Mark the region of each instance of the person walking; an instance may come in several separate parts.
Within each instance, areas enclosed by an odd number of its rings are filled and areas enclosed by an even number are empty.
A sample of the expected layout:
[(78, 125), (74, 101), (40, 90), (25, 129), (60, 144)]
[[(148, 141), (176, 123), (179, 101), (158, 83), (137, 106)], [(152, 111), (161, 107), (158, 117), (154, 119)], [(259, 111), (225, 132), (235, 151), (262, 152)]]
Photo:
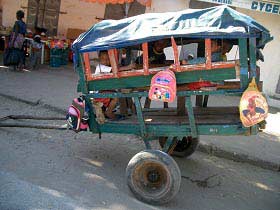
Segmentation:
[(16, 19), (17, 19), (14, 24), (10, 39), (9, 46), (8, 46), (9, 48), (18, 50), (19, 56), (19, 60), (18, 67), (19, 71), (23, 71), (23, 70), (25, 63), (25, 55), (23, 47), (23, 44), (25, 40), (26, 29), (26, 25), (24, 21), (23, 20), (24, 16), (24, 12), (21, 10), (20, 10), (16, 12)]

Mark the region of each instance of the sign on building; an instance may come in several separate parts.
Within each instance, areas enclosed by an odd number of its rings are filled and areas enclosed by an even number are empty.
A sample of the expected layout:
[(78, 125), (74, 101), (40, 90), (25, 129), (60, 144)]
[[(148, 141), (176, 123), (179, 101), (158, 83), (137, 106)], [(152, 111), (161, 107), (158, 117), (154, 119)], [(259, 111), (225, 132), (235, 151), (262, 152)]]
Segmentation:
[(279, 15), (280, 13), (280, 0), (263, 0), (259, 1), (253, 0), (198, 0), (200, 1), (213, 3), (220, 4), (225, 4), (231, 6), (253, 10), (261, 12), (270, 13)]

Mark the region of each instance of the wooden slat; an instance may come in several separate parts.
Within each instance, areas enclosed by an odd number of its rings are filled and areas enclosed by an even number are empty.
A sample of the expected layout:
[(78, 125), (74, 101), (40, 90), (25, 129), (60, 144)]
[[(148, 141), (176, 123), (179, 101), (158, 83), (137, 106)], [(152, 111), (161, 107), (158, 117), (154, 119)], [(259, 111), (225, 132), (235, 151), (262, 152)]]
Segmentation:
[[(103, 74), (107, 76), (96, 77), (97, 79), (88, 83), (89, 90), (103, 90), (123, 88), (134, 88), (148, 86), (150, 85), (150, 82), (153, 75), (152, 74), (145, 76), (143, 74), (139, 76), (122, 77), (118, 78), (113, 78), (113, 73), (109, 74)], [(209, 72), (209, 70), (193, 71), (177, 72), (176, 74), (177, 84), (182, 84), (186, 83), (199, 81), (200, 79), (210, 81), (220, 81), (230, 79), (234, 79), (236, 75), (235, 74), (235, 69), (233, 68), (231, 69), (214, 69)], [(111, 77), (111, 80), (107, 79)], [(103, 78), (108, 78), (106, 79)]]
[(149, 75), (149, 67), (148, 52), (148, 44), (147, 42), (142, 44), (143, 56), (143, 63), (144, 75)]
[(78, 72), (79, 76), (79, 81), (77, 89), (78, 89), (80, 93), (81, 92), (85, 94), (86, 93), (88, 93), (88, 82), (86, 80), (86, 76), (84, 71), (85, 67), (85, 63), (83, 61), (83, 57), (81, 53), (78, 58), (78, 65), (75, 67)]
[(211, 51), (211, 39), (205, 39), (205, 49), (206, 65), (206, 69), (211, 69), (211, 56), (212, 58)]
[(126, 98), (119, 98), (118, 101), (119, 99), (120, 109), (120, 114), (125, 115), (129, 114), (128, 113), (128, 109), (127, 111), (128, 106), (127, 108)]
[(116, 78), (118, 78), (119, 77), (118, 72), (118, 64), (116, 58), (116, 54), (115, 50), (117, 49), (109, 49), (108, 52), (111, 65), (112, 69), (113, 76)]
[(119, 62), (119, 54), (117, 49), (115, 48), (113, 49), (114, 53), (115, 60), (118, 65)]
[(84, 63), (85, 73), (86, 79), (87, 81), (92, 80), (92, 75), (91, 70), (89, 57), (89, 53), (83, 53), (83, 57)]
[[(234, 114), (218, 115), (212, 114), (214, 115), (195, 115), (196, 124), (199, 125), (209, 125), (228, 124), (236, 124), (240, 123), (240, 121), (239, 114)], [(167, 125), (167, 124), (171, 125), (178, 124), (176, 125), (185, 124), (189, 124), (189, 120), (187, 116), (176, 116), (176, 114), (171, 116), (172, 115), (164, 115), (166, 116), (158, 115), (148, 115), (144, 115), (145, 124), (149, 125), (150, 124), (163, 124)], [(136, 116), (132, 116), (127, 118), (127, 120), (121, 121), (116, 122), (118, 123), (125, 123), (138, 124)]]
[(93, 76), (91, 80), (88, 81), (97, 80), (103, 80), (108, 79), (115, 78), (113, 74), (114, 73), (101, 73), (103, 74), (98, 74)]
[[(218, 62), (214, 63), (213, 68), (214, 69), (218, 69), (222, 68), (226, 71), (227, 69), (231, 70), (230, 69), (235, 67), (235, 62), (233, 61), (229, 62), (223, 63), (222, 62)], [(140, 70), (136, 70), (124, 71), (118, 73), (119, 77), (127, 77), (138, 76), (143, 75), (143, 71), (141, 68)], [(198, 66), (194, 65), (182, 66), (184, 67), (180, 70), (183, 72), (189, 72), (199, 70), (205, 70), (205, 64), (202, 64)], [(150, 69), (149, 72), (151, 74), (155, 74), (159, 72), (160, 71), (164, 70), (166, 66), (162, 67), (159, 67)], [(99, 77), (94, 77), (97, 79), (102, 79), (102, 75), (106, 75), (107, 74), (103, 74)]]
[(184, 115), (186, 114), (185, 101), (185, 96), (180, 96), (178, 97), (177, 98), (177, 115)]
[[(194, 111), (195, 115), (219, 115), (234, 114), (238, 114), (239, 112), (239, 111), (238, 107), (233, 106), (233, 107), (194, 107)], [(148, 110), (145, 110), (145, 115), (168, 115), (166, 116), (175, 115), (176, 113), (176, 107), (171, 108), (166, 109), (158, 108), (152, 108)]]
[(247, 39), (245, 38), (240, 38), (239, 41), (239, 48), (240, 66), (240, 76), (241, 88), (243, 89), (247, 88), (249, 80), (248, 79), (248, 58), (247, 43)]
[[(223, 68), (226, 71), (228, 69), (234, 68), (235, 67), (235, 63), (234, 61), (231, 61), (227, 62), (217, 62), (213, 63), (212, 68), (212, 70)], [(195, 65), (189, 65), (181, 66), (180, 71), (183, 72), (190, 72), (200, 70), (204, 70), (206, 69), (205, 64), (199, 64)], [(143, 69), (139, 69), (141, 70), (136, 70), (124, 71), (118, 72), (118, 78), (127, 77), (139, 76), (143, 75)], [(111, 78), (113, 78), (109, 75), (113, 75), (114, 78), (116, 76), (111, 73), (105, 73), (107, 74), (102, 74), (91, 76), (89, 77), (88, 81), (95, 80), (101, 80)], [(169, 66), (163, 66), (165, 67), (161, 67), (153, 68), (149, 70), (149, 74), (155, 74), (160, 71), (164, 70), (164, 69)], [(230, 78), (233, 79), (235, 78)]]
[(250, 38), (249, 41), (249, 49), (250, 61), (249, 59), (250, 63), (250, 78), (252, 79), (254, 76), (256, 79), (256, 81), (258, 84), (259, 78), (257, 74), (256, 67), (256, 38)]
[(179, 57), (178, 48), (173, 36), (172, 35), (171, 40), (172, 46), (174, 55), (174, 59), (175, 63), (174, 62), (175, 66), (175, 71), (179, 72), (181, 71)]
[[(214, 62), (212, 63), (210, 69), (208, 66), (208, 70), (211, 71), (212, 69), (227, 68), (231, 68), (235, 67), (235, 61), (229, 61), (225, 62)], [(207, 69), (206, 65), (204, 64), (193, 64), (191, 65), (182, 65), (181, 67), (181, 71), (192, 71), (203, 70)]]

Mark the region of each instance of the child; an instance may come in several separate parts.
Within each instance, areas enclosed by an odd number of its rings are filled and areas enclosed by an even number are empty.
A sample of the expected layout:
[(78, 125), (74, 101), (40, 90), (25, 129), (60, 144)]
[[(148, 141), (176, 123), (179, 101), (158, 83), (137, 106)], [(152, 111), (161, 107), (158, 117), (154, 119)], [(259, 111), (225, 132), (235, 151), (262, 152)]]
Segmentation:
[[(115, 108), (118, 101), (118, 99), (116, 98), (97, 98), (93, 101), (97, 102), (101, 102), (103, 104), (103, 108), (105, 111), (105, 117), (106, 117), (112, 120), (120, 120), (124, 118), (123, 116), (114, 114), (113, 111)], [(96, 74), (106, 73), (110, 73), (112, 69), (110, 62), (109, 56), (107, 51), (100, 51), (98, 57), (99, 55), (99, 63), (96, 68), (95, 73)], [(119, 68), (119, 71), (123, 71), (127, 70), (132, 69), (135, 67), (135, 64), (131, 64), (127, 66), (123, 66)], [(111, 91), (102, 91), (103, 93), (108, 92), (113, 92)]]
[(43, 46), (44, 48), (42, 41), (41, 43), (41, 39), (40, 35), (35, 35), (31, 44), (31, 50), (32, 48), (31, 54), (30, 63), (33, 70), (35, 70), (37, 66), (40, 62), (41, 54), (41, 50)]

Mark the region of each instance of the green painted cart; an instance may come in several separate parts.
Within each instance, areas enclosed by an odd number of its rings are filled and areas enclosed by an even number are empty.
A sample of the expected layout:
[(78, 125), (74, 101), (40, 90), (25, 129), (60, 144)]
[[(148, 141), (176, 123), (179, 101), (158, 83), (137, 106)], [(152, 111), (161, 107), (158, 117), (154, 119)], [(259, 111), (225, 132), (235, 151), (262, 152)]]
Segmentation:
[[(197, 148), (200, 135), (247, 135), (256, 134), (260, 128), (260, 124), (245, 129), (240, 121), (238, 107), (207, 107), (207, 99), (213, 95), (240, 96), (254, 76), (260, 86), (257, 62), (261, 48), (271, 39), (268, 31), (249, 17), (239, 13), (232, 9), (224, 6), (201, 10), (156, 14), (146, 14), (117, 21), (107, 20), (100, 22), (83, 34), (74, 42), (73, 47), (75, 54), (75, 68), (79, 75), (78, 92), (82, 93), (89, 111), (89, 130), (96, 134), (108, 133), (133, 134), (142, 137), (146, 150), (135, 155), (130, 161), (126, 170), (128, 186), (138, 199), (148, 203), (159, 204), (168, 202), (176, 195), (179, 190), (181, 178), (179, 167), (170, 155), (185, 157), (191, 155)], [(163, 108), (152, 108), (148, 99), (144, 105), (142, 98), (147, 98), (149, 85), (154, 74), (169, 67), (154, 67), (149, 62), (149, 43), (161, 39), (167, 39), (174, 55), (173, 68), (177, 82), (177, 106), (168, 108), (168, 104), (165, 103)], [(96, 98), (119, 98), (121, 114), (128, 114), (128, 109), (124, 104), (128, 101), (132, 102), (129, 108), (136, 111), (121, 121), (107, 121), (102, 124), (98, 123), (92, 101)], [(228, 61), (213, 61), (211, 47), (212, 39), (229, 40), (236, 48), (239, 55), (239, 65), (236, 60)], [(137, 48), (143, 52), (143, 64), (140, 68), (127, 71), (119, 71), (120, 61), (119, 51), (124, 48), (129, 52)], [(203, 54), (206, 60), (202, 63), (188, 65), (181, 65), (179, 59), (179, 45), (184, 45), (197, 42), (198, 50), (197, 54)], [(108, 50), (112, 71), (104, 74), (94, 74), (90, 58), (90, 52)], [(189, 85), (202, 80), (216, 83), (215, 88), (190, 89)], [(159, 141), (162, 150), (152, 150), (150, 143), (153, 140)], [(196, 107), (192, 106), (191, 97), (196, 97)], [(112, 92), (107, 92), (103, 90), (115, 90)], [(235, 78), (235, 82), (227, 81)]]

